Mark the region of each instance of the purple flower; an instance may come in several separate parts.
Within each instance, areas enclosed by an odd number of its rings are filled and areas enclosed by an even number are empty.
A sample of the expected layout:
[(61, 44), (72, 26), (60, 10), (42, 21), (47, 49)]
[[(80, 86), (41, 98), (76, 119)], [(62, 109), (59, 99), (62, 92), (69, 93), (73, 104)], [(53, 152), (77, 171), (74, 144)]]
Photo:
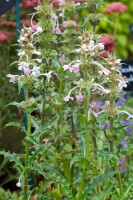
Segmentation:
[(98, 109), (102, 109), (102, 105), (101, 102), (97, 102), (97, 107)]
[(121, 141), (122, 148), (123, 147), (127, 146), (126, 140), (122, 139), (122, 143)]
[(126, 103), (126, 101), (122, 99), (120, 99), (116, 101), (114, 105), (117, 107), (118, 106), (127, 104)]
[(131, 127), (127, 127), (126, 130), (128, 136), (131, 136)]
[(123, 123), (123, 125), (129, 125), (130, 124), (130, 120), (124, 120)]
[(110, 128), (110, 123), (108, 122), (106, 122), (104, 126), (105, 131), (106, 130)]

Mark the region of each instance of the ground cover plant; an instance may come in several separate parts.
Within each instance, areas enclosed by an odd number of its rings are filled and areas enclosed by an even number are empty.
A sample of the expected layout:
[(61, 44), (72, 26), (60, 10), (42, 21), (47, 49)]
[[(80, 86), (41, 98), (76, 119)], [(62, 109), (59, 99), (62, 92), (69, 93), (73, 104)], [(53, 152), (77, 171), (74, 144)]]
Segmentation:
[[(24, 135), (23, 145), (25, 149), (24, 154), (17, 154), (4, 151), (0, 151), (0, 154), (10, 159), (15, 165), (18, 175), (18, 181), (16, 184), (18, 188), (18, 194), (14, 194), (13, 198), (26, 200), (31, 199), (46, 200), (50, 199), (91, 200), (107, 200), (111, 199), (116, 200), (132, 199), (133, 194), (132, 171), (132, 138), (129, 132), (133, 115), (133, 110), (125, 105), (125, 99), (123, 93), (123, 88), (126, 88), (128, 84), (126, 78), (122, 76), (119, 70), (120, 61), (114, 53), (110, 53), (105, 49), (104, 45), (101, 41), (102, 36), (96, 32), (96, 27), (100, 22), (100, 20), (107, 20), (102, 14), (98, 12), (103, 3), (101, 0), (73, 1), (67, 0), (47, 0), (39, 3), (32, 14), (30, 27), (23, 26), (21, 30), (19, 41), (21, 47), (18, 51), (19, 59), (12, 63), (18, 65), (18, 74), (7, 74), (11, 84), (17, 84), (19, 94), (24, 93), (25, 98), (20, 102), (13, 101), (6, 106), (6, 110), (10, 106), (14, 106), (23, 111), (26, 119), (24, 125), (18, 122), (9, 122), (5, 127), (15, 126), (21, 129)], [(85, 19), (79, 19), (77, 13), (85, 9), (91, 13), (83, 18)], [(1, 190), (1, 194), (6, 195), (5, 199), (12, 198), (10, 192), (5, 193)], [(37, 19), (38, 23), (33, 23), (33, 19)]]

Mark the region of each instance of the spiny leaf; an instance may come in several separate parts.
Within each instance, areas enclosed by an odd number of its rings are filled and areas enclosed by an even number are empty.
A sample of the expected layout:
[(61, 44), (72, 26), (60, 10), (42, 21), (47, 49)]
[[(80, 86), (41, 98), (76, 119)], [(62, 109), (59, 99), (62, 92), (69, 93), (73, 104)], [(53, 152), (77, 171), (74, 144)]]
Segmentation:
[(25, 127), (21, 127), (23, 126), (19, 123), (17, 122), (10, 122), (6, 124), (4, 128), (11, 126), (17, 127), (18, 128), (22, 130), (22, 132), (25, 132), (26, 133)]
[(32, 167), (32, 169), (37, 171), (37, 172), (45, 177), (46, 177), (46, 174), (43, 169), (42, 166), (41, 166), (37, 163), (35, 161)]
[(0, 151), (0, 154), (9, 159), (10, 162), (15, 162), (16, 166), (17, 164), (18, 166), (22, 172), (24, 171), (24, 167), (21, 161), (17, 156), (17, 155), (13, 153), (12, 155), (10, 152)]

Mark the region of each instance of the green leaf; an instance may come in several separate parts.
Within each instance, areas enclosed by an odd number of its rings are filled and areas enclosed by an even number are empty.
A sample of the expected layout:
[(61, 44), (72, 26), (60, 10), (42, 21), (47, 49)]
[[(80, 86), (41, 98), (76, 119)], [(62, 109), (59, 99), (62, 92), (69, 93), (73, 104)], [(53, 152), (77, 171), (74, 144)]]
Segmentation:
[(84, 116), (85, 115), (79, 114), (77, 117), (79, 121), (83, 124), (85, 124), (83, 123), (87, 124), (87, 122)]
[(32, 167), (32, 169), (37, 171), (37, 172), (45, 177), (46, 177), (46, 174), (43, 169), (42, 166), (41, 166), (37, 163), (35, 161)]
[(130, 185), (124, 193), (124, 197), (128, 197), (128, 195), (130, 191), (133, 186), (133, 183), (130, 184)]
[(95, 65), (101, 68), (104, 68), (104, 66), (99, 63), (95, 61), (91, 62), (92, 65)]
[(22, 107), (21, 103), (16, 102), (12, 102), (8, 104), (5, 106), (5, 108), (9, 106), (15, 106), (19, 108), (23, 108)]
[(99, 194), (93, 198), (95, 199), (93, 200), (102, 200), (107, 197), (110, 193), (114, 186), (112, 184), (111, 186), (104, 190), (105, 191), (100, 192), (100, 194)]
[[(85, 188), (83, 197), (85, 197), (82, 199), (87, 199), (88, 195), (94, 188), (98, 186), (98, 184), (113, 180), (114, 178), (114, 176), (116, 172), (114, 171), (110, 171), (108, 172), (107, 172), (94, 179), (88, 186), (88, 187)], [(112, 189), (111, 187), (110, 189)], [(107, 192), (109, 192), (108, 190)]]
[(26, 133), (25, 127), (21, 127), (23, 126), (19, 123), (15, 122), (10, 122), (6, 124), (4, 128), (11, 126), (17, 127), (17, 128), (21, 129), (21, 131)]
[(8, 158), (10, 162), (15, 162), (15, 163), (23, 173), (24, 170), (24, 167), (21, 161), (17, 156), (17, 155), (13, 153), (12, 155), (10, 152), (0, 151), (0, 155), (2, 155), (7, 158)]

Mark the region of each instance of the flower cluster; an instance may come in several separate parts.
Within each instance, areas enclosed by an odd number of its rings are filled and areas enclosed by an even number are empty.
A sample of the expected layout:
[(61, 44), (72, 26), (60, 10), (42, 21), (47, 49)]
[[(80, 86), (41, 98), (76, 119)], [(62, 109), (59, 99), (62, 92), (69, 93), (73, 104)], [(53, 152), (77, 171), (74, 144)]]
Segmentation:
[(126, 7), (123, 3), (119, 2), (115, 2), (111, 3), (105, 8), (104, 12), (105, 14), (109, 14), (113, 12), (122, 13), (126, 11), (127, 9), (127, 5)]

